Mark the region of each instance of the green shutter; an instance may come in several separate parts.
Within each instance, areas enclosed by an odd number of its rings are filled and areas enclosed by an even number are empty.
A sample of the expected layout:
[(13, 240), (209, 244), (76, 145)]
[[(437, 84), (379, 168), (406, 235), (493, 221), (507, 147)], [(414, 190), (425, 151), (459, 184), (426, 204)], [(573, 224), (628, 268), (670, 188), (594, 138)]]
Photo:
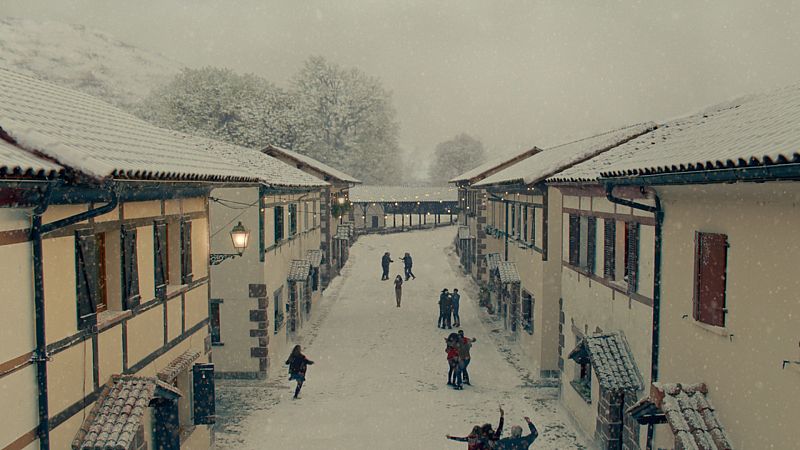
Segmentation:
[(75, 235), (75, 246), (76, 264), (75, 268), (76, 278), (77, 316), (78, 329), (83, 329), (93, 326), (96, 322), (97, 303), (99, 292), (99, 268), (96, 236), (89, 230), (78, 230)]

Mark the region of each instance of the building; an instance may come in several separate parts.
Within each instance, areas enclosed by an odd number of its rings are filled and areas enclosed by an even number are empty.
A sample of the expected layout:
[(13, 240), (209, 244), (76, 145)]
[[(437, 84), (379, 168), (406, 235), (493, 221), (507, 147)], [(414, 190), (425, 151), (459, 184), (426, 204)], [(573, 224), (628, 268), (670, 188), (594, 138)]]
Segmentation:
[[(329, 197), (329, 183), (258, 151), (231, 151), (226, 156), (263, 182), (259, 185), (222, 187), (213, 190), (210, 199), (212, 276), (210, 314), (217, 377), (234, 378), (266, 378), (271, 366), (280, 367), (322, 294), (321, 271), (323, 257), (321, 223), (330, 214), (322, 210)], [(245, 249), (234, 251), (233, 237), (237, 231), (244, 229), (249, 243)]]
[(473, 189), (472, 185), (539, 152), (539, 148), (535, 147), (509, 157), (498, 158), (483, 164), (448, 181), (458, 188), (458, 205), (459, 213), (458, 218), (459, 230), (457, 250), (461, 259), (462, 266), (466, 272), (471, 274), (476, 281), (485, 285), (489, 280), (489, 273), (485, 262), (487, 253), (483, 241), (486, 237), (486, 216), (487, 198), (482, 189)]
[(353, 224), (357, 233), (392, 232), (405, 231), (413, 229), (433, 228), (454, 223), (457, 212), (457, 191), (450, 187), (367, 186), (357, 186), (350, 190), (350, 220)]
[(796, 233), (800, 226), (800, 126), (800, 85), (795, 85), (709, 108), (701, 113), (667, 123), (639, 139), (610, 151), (582, 171), (601, 174), (601, 181), (612, 195), (632, 189), (653, 193), (647, 205), (654, 207), (657, 228), (653, 336), (654, 370), (648, 396), (628, 411), (648, 428), (653, 448), (789, 448), (800, 440), (800, 429), (796, 425), (796, 400), (800, 395), (800, 328), (797, 321), (800, 310), (797, 294), (800, 282), (793, 274), (800, 248)]
[(326, 287), (336, 272), (332, 269), (331, 259), (336, 231), (336, 224), (341, 223), (349, 205), (349, 188), (362, 183), (361, 181), (345, 173), (304, 155), (289, 150), (274, 146), (268, 146), (263, 152), (287, 164), (295, 167), (324, 181), (329, 183), (322, 195), (320, 207), (321, 248), (323, 260), (321, 264), (320, 274), (322, 286)]
[(214, 420), (214, 367), (211, 362), (208, 309), (209, 271), (208, 194), (216, 184), (259, 182), (250, 173), (203, 148), (203, 141), (182, 134), (156, 128), (87, 95), (0, 69), (0, 252), (6, 275), (2, 289), (5, 312), (0, 319), (0, 400), (0, 449), (126, 448), (210, 448), (211, 426)]

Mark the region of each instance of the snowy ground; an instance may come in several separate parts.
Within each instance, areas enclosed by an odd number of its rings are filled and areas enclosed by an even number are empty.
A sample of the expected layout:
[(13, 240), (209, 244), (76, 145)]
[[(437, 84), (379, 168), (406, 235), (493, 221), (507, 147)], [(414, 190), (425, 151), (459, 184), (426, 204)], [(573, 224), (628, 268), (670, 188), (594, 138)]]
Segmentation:
[[(218, 381), (217, 449), (457, 449), (467, 445), (445, 439), (445, 434), (466, 435), (474, 424), (497, 423), (499, 404), (506, 410), (505, 436), (512, 425), (523, 424), (522, 416), (529, 415), (541, 432), (532, 449), (560, 449), (585, 448), (584, 440), (578, 436), (557, 400), (557, 388), (535, 381), (519, 362), (518, 352), (500, 334), (497, 326), (477, 306), (476, 289), (471, 280), (460, 273), (452, 246), (455, 229), (451, 227), (436, 230), (361, 237), (353, 247), (348, 267), (325, 292), (317, 321), (305, 329), (304, 352), (312, 361), (300, 400), (292, 400), (292, 389), (283, 370), (267, 381)], [(451, 331), (436, 328), (438, 293), (445, 287), (462, 290), (461, 310), (462, 328), (467, 336), (476, 337), (470, 369), (472, 385), (459, 392), (448, 387), (444, 337)], [(403, 272), (399, 258), (406, 250), (413, 255), (416, 279), (405, 283), (402, 308), (396, 308), (392, 281), (380, 281), (380, 256), (389, 250), (396, 262), (392, 265), (391, 277)]]

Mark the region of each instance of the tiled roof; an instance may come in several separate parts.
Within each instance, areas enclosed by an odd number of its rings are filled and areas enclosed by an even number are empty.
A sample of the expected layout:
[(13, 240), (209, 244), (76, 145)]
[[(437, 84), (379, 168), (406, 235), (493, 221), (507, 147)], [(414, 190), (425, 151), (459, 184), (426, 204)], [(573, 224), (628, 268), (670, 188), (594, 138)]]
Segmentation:
[(282, 155), (299, 163), (304, 164), (314, 169), (340, 181), (348, 183), (361, 183), (361, 181), (347, 174), (310, 157), (293, 151), (272, 145), (270, 145), (262, 151), (272, 156), (278, 155)]
[(637, 391), (643, 389), (643, 382), (642, 378), (623, 333), (619, 332), (597, 334), (583, 338), (576, 348), (570, 353), (569, 358), (574, 359), (579, 359), (583, 357), (588, 357), (592, 367), (597, 376), (599, 385), (604, 389), (615, 390)]
[(159, 128), (90, 96), (0, 68), (0, 128), (24, 150), (39, 152), (64, 166), (98, 179), (109, 177), (142, 180), (240, 181), (293, 186), (321, 186), (327, 183), (257, 151)]
[(496, 158), (462, 174), (448, 181), (449, 183), (472, 182), (476, 179), (479, 179), (483, 176), (489, 176), (511, 164), (516, 160), (523, 160), (541, 151), (541, 150), (535, 147), (534, 148), (518, 153), (512, 156), (507, 156)]
[(352, 203), (389, 203), (444, 202), (458, 202), (458, 192), (455, 187), (441, 186), (425, 187), (403, 186), (387, 186), (361, 185), (350, 188), (349, 193), (349, 198)]
[(652, 384), (650, 396), (642, 399), (627, 411), (636, 418), (643, 412), (665, 416), (674, 434), (676, 450), (731, 450), (733, 447), (717, 417), (714, 409), (707, 398), (708, 390), (704, 383), (692, 384), (666, 383), (657, 382)]
[(800, 163), (800, 83), (764, 94), (747, 96), (737, 100), (714, 106), (702, 112), (665, 123), (656, 130), (563, 173), (559, 174), (554, 181), (570, 181), (595, 180), (601, 176), (626, 176), (698, 171), (789, 163)]
[(57, 164), (38, 157), (25, 150), (19, 148), (12, 144), (0, 138), (0, 177), (54, 177), (63, 172), (64, 168)]
[(461, 226), (458, 229), (458, 238), (461, 239), (468, 239), (473, 238), (470, 236), (470, 232), (469, 227)]
[(499, 253), (490, 253), (485, 256), (485, 257), (489, 271), (491, 271), (497, 268), (500, 262), (502, 261), (500, 257)]
[(501, 283), (517, 283), (521, 281), (515, 263), (506, 261), (502, 261), (498, 263), (497, 267)]
[(290, 281), (306, 281), (310, 274), (311, 263), (307, 260), (291, 260), (289, 272), (287, 279)]
[(349, 240), (351, 236), (350, 227), (346, 225), (338, 225), (337, 228), (336, 234), (334, 235), (334, 239), (338, 239)]
[(163, 369), (156, 374), (159, 380), (166, 382), (171, 382), (181, 373), (187, 370), (193, 363), (196, 360), (200, 357), (201, 353), (199, 352), (194, 352), (187, 350), (172, 361)]
[(166, 385), (155, 378), (147, 377), (123, 376), (114, 376), (104, 387), (93, 407), (84, 421), (72, 443), (72, 449), (91, 450), (112, 450), (129, 449), (142, 422), (145, 411), (152, 399), (157, 396), (157, 390), (163, 390), (172, 395), (180, 396), (180, 392), (171, 386)]
[(583, 161), (648, 132), (656, 127), (655, 123), (650, 122), (634, 125), (596, 135), (579, 140), (549, 148), (490, 176), (475, 184), (475, 186), (485, 186), (502, 184), (519, 183), (527, 185), (535, 183)]
[(306, 250), (305, 259), (309, 261), (312, 267), (316, 268), (320, 266), (322, 262), (323, 257), (322, 250), (318, 249), (314, 249), (310, 250)]

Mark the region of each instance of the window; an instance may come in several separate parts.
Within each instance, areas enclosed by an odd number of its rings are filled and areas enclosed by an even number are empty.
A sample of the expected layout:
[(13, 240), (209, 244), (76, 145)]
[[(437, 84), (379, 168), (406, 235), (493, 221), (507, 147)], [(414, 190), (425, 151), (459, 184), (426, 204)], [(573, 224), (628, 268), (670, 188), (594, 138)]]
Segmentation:
[(570, 214), (569, 217), (569, 227), (568, 232), (569, 236), (568, 260), (569, 264), (576, 267), (579, 266), (580, 260), (580, 217), (576, 215)]
[[(85, 329), (97, 324), (97, 314), (109, 310), (119, 311), (126, 307), (132, 307), (136, 304), (127, 304), (122, 302), (123, 295), (119, 288), (127, 288), (129, 292), (135, 292), (138, 301), (138, 278), (131, 273), (135, 266), (131, 267), (131, 262), (127, 263), (127, 271), (130, 275), (128, 283), (123, 283), (121, 271), (123, 268), (121, 252), (122, 246), (120, 235), (116, 232), (100, 233), (96, 234), (90, 229), (77, 230), (75, 236), (75, 258), (77, 322), (79, 329)], [(135, 281), (135, 291), (131, 283)]]
[(371, 228), (375, 229), (379, 227), (379, 220), (378, 216), (372, 216), (371, 219)]
[(220, 305), (223, 301), (220, 299), (210, 299), (209, 308), (210, 332), (212, 345), (218, 345), (222, 343), (221, 338), (221, 328)]
[(604, 225), (604, 278), (612, 281), (615, 279), (616, 257), (615, 245), (616, 241), (616, 221), (611, 219), (605, 218), (607, 219), (603, 219)]
[(535, 246), (536, 244), (536, 227), (537, 213), (536, 215), (537, 208), (533, 207), (532, 209), (531, 207), (531, 222), (530, 239), (530, 243)]
[(297, 232), (297, 225), (298, 217), (297, 208), (297, 204), (291, 204), (288, 206), (289, 222), (289, 236), (294, 236)]
[(726, 235), (697, 232), (695, 236), (695, 263), (693, 309), (694, 320), (714, 326), (725, 327), (726, 305), (726, 281), (727, 254), (729, 245)]
[(281, 206), (274, 206), (274, 241), (276, 244), (284, 239), (284, 208)]
[(274, 291), (273, 295), (274, 313), (274, 333), (277, 334), (283, 324), (284, 319), (283, 304), (283, 299), (282, 295), (283, 291), (283, 286)]
[(522, 323), (523, 327), (531, 336), (534, 332), (534, 313), (535, 301), (530, 293), (523, 291), (522, 294)]
[(591, 402), (591, 389), (592, 385), (591, 382), (591, 362), (586, 358), (585, 360), (576, 361), (575, 377), (571, 384), (582, 398), (587, 402)]
[(625, 252), (624, 256), (625, 272), (625, 280), (628, 285), (628, 292), (637, 292), (638, 288), (639, 258), (639, 224), (635, 222), (627, 222), (625, 225)]

